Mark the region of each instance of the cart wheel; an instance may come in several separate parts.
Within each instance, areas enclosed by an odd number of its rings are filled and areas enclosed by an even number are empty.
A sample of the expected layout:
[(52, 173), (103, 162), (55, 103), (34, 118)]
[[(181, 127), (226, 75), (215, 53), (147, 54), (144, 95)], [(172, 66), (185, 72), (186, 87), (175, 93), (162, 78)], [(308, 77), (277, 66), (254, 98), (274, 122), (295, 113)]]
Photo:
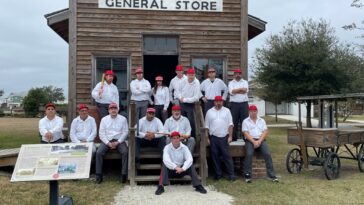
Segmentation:
[(337, 154), (333, 152), (331, 152), (327, 157), (325, 160), (324, 165), (324, 171), (327, 179), (330, 180), (338, 178), (340, 170), (340, 165), (341, 167), (340, 160)]
[(364, 172), (364, 144), (362, 144), (357, 157), (358, 163), (358, 165), (360, 172)]
[(287, 153), (286, 162), (286, 167), (288, 172), (292, 174), (295, 174), (300, 172), (302, 168), (303, 164), (303, 160), (301, 152), (298, 148), (293, 148), (295, 149), (290, 150), (288, 154)]

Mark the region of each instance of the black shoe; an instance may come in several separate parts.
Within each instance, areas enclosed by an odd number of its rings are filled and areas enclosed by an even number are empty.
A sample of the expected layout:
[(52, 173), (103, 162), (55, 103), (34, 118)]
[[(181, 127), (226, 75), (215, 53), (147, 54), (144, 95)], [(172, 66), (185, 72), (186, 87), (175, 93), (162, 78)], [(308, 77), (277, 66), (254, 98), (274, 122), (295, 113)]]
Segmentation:
[(217, 181), (221, 179), (223, 177), (221, 176), (214, 176), (214, 180)]
[(121, 183), (125, 184), (127, 181), (127, 175), (122, 175), (121, 178)]
[(279, 182), (278, 178), (274, 176), (269, 178), (272, 180), (270, 181), (277, 183)]
[(155, 193), (155, 195), (161, 195), (164, 191), (164, 187), (161, 185), (159, 185)]
[(230, 176), (229, 179), (230, 182), (232, 182), (236, 181), (236, 177), (234, 176)]
[(96, 182), (95, 183), (97, 184), (101, 184), (103, 181), (103, 176), (100, 174), (96, 174)]
[(250, 174), (246, 174), (244, 175), (245, 179), (246, 184), (247, 183), (251, 183), (252, 181), (251, 182), (251, 178)]
[(207, 192), (205, 188), (201, 185), (199, 185), (195, 187), (195, 191), (199, 192), (203, 194), (206, 194)]

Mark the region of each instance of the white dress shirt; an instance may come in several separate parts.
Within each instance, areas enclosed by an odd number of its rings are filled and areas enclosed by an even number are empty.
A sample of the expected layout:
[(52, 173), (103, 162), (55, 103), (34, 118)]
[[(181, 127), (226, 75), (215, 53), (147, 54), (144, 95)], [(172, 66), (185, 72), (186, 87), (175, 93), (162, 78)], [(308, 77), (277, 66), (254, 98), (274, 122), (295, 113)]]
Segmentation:
[(147, 120), (146, 116), (139, 120), (139, 135), (136, 137), (140, 138), (144, 138), (147, 132), (151, 132), (155, 133), (155, 137), (155, 138), (159, 138), (165, 135), (162, 134), (156, 134), (157, 133), (163, 133), (164, 130), (162, 122), (158, 118), (154, 117), (153, 120), (149, 121)]
[(176, 99), (181, 97), (183, 84), (184, 80), (188, 79), (187, 78), (184, 74), (181, 78), (178, 78), (178, 76), (175, 76), (170, 82), (169, 88), (170, 96), (170, 100)]
[(214, 107), (208, 110), (205, 119), (205, 127), (209, 129), (209, 134), (218, 137), (224, 137), (228, 135), (228, 128), (232, 125), (233, 125), (232, 117), (231, 113), (229, 109), (223, 106), (222, 108), (218, 110)]
[(56, 140), (63, 139), (63, 135), (62, 131), (63, 127), (63, 120), (61, 117), (57, 116), (54, 117), (54, 119), (50, 120), (46, 116), (40, 120), (39, 123), (39, 131), (42, 137), (42, 141), (48, 142), (48, 140), (45, 136), (47, 132), (48, 132), (52, 133), (53, 137), (52, 141), (49, 142), (51, 142), (58, 141)]
[(193, 162), (193, 159), (191, 153), (188, 148), (187, 146), (180, 142), (180, 146), (176, 149), (176, 147), (175, 149), (172, 143), (168, 143), (170, 144), (166, 145), (163, 151), (163, 162), (166, 166), (168, 169), (173, 170), (178, 166), (182, 166), (181, 168), (185, 171), (189, 168), (190, 168)]
[(112, 118), (111, 115), (106, 115), (108, 116), (103, 117), (100, 123), (99, 134), (100, 139), (104, 144), (108, 144), (110, 141), (114, 139), (119, 141), (120, 143), (124, 142), (128, 134), (128, 124), (126, 118), (123, 116), (118, 114), (115, 118)]
[(138, 101), (150, 101), (151, 91), (151, 86), (148, 80), (147, 80), (143, 78), (142, 80), (135, 79), (131, 81), (130, 85), (131, 95), (131, 100)]
[(181, 98), (183, 98), (183, 103), (191, 103), (198, 102), (202, 95), (200, 88), (200, 84), (198, 80), (195, 77), (195, 79), (191, 84), (187, 79), (181, 84), (183, 84)]
[(109, 84), (105, 81), (103, 88), (103, 91), (100, 98), (99, 93), (99, 92), (101, 88), (101, 82), (98, 83), (93, 90), (91, 94), (92, 94), (92, 96), (95, 100), (98, 103), (105, 104), (109, 104), (113, 102), (119, 105), (119, 93), (117, 87), (112, 83)]
[(259, 117), (257, 117), (256, 123), (249, 117), (243, 121), (242, 127), (242, 131), (244, 132), (248, 132), (254, 139), (259, 139), (263, 133), (263, 132), (267, 130), (267, 126), (265, 120)]
[[(231, 82), (230, 80), (228, 87), (230, 96), (230, 102), (236, 102), (238, 103), (243, 102), (247, 102), (249, 101), (248, 94), (249, 89), (248, 87), (248, 83), (246, 80), (242, 79), (240, 81), (236, 81), (234, 78)], [(233, 94), (232, 91), (233, 89), (237, 89), (240, 88), (245, 88), (247, 89), (246, 93), (242, 94), (238, 93), (239, 94)]]
[(154, 105), (164, 105), (164, 110), (167, 110), (170, 102), (170, 98), (169, 100), (170, 95), (169, 92), (168, 87), (164, 86), (163, 87), (159, 86), (157, 89), (156, 93), (153, 92), (154, 100)]
[[(217, 78), (215, 78), (216, 79), (212, 82), (210, 79), (205, 79), (201, 84), (201, 91), (204, 91), (205, 93), (205, 97), (209, 100), (214, 100), (215, 96), (220, 96), (222, 95), (223, 99), (226, 100), (228, 92), (227, 86), (225, 84), (221, 79)], [(223, 92), (223, 96), (221, 93)]]
[(95, 137), (96, 137), (97, 132), (97, 128), (95, 120), (92, 116), (88, 115), (86, 119), (84, 120), (81, 119), (80, 116), (76, 117), (71, 123), (70, 136), (72, 142), (79, 143), (82, 141), (91, 142), (93, 142)]
[(191, 134), (191, 128), (189, 120), (186, 117), (182, 116), (177, 120), (172, 117), (174, 116), (172, 116), (166, 120), (164, 126), (164, 132), (166, 133), (170, 133), (174, 131), (176, 131), (180, 133), (180, 134), (189, 135)]

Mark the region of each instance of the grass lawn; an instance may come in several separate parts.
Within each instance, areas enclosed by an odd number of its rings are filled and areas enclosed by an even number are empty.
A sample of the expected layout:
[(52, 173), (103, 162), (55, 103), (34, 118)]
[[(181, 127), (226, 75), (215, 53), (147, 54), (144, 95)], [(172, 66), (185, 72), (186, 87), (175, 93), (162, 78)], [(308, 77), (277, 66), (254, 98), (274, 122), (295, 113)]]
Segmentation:
[(288, 120), (284, 119), (278, 117), (278, 119), (277, 123), (275, 117), (269, 116), (264, 116), (263, 119), (265, 119), (265, 120), (267, 124), (267, 125), (276, 124), (295, 124), (295, 122), (293, 121)]
[[(330, 181), (325, 178), (322, 167), (314, 167), (314, 170), (307, 171), (305, 170), (299, 174), (293, 175), (287, 173), (285, 166), (285, 159), (286, 155), (290, 149), (296, 147), (287, 144), (286, 139), (286, 128), (271, 128), (268, 142), (272, 153), (274, 165), (281, 183), (273, 183), (265, 179), (255, 180), (250, 184), (246, 184), (241, 177), (233, 183), (223, 180), (216, 182), (208, 178), (208, 184), (214, 185), (218, 190), (234, 196), (236, 205), (245, 204), (354, 204), (362, 204), (364, 196), (363, 187), (364, 173), (360, 173), (357, 166), (357, 162), (352, 160), (341, 160), (341, 173), (339, 179)], [(92, 182), (87, 180), (83, 181), (60, 181), (60, 194), (72, 196), (76, 205), (91, 204), (105, 204), (105, 200), (112, 202), (115, 194), (119, 191), (122, 186), (117, 179), (118, 168), (114, 167), (112, 163), (110, 163), (109, 169), (105, 171), (105, 182), (100, 185), (96, 185)], [(27, 182), (9, 183), (10, 176), (1, 176), (1, 168), (0, 170), (0, 204), (12, 205), (23, 204), (36, 205), (48, 203), (48, 184), (45, 182)], [(17, 135), (9, 135), (9, 133), (15, 133), (3, 129), (2, 121), (0, 121), (0, 136), (11, 136), (11, 139), (17, 139), (17, 144), (24, 142), (38, 142), (39, 138), (31, 134), (27, 135), (23, 134), (21, 130), (29, 126), (18, 126)], [(15, 146), (9, 139), (4, 138), (0, 138), (0, 143), (3, 147), (3, 141), (10, 141), (6, 143)], [(20, 136), (27, 136), (32, 139), (23, 138), (19, 139)], [(35, 135), (37, 134), (37, 123), (35, 123), (35, 131)], [(29, 121), (37, 122), (37, 119)], [(30, 129), (26, 132), (32, 132)]]

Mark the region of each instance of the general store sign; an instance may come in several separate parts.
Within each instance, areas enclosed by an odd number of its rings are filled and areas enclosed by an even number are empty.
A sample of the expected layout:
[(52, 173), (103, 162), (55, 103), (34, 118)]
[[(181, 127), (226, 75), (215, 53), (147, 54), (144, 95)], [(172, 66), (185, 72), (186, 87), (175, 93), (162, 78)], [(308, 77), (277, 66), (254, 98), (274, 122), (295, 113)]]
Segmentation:
[(99, 8), (120, 9), (127, 9), (150, 10), (156, 10), (177, 11), (189, 11), (212, 12), (223, 12), (223, 0), (99, 0), (99, 5), (98, 3)]

